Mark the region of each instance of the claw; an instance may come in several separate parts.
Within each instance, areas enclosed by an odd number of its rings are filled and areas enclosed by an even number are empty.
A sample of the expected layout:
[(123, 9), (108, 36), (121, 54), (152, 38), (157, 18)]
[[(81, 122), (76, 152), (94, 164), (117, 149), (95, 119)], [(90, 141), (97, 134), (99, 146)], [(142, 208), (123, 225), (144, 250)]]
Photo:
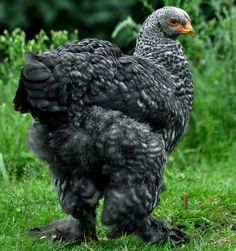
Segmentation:
[(107, 231), (106, 237), (107, 235), (107, 238), (111, 239), (115, 239), (123, 235), (124, 233), (122, 230), (118, 229), (114, 228), (116, 229), (113, 229), (108, 232)]
[(183, 244), (190, 239), (189, 236), (176, 227), (171, 227), (166, 220), (160, 218), (148, 217), (150, 218), (146, 218), (146, 221), (142, 221), (138, 226), (138, 230), (137, 228), (136, 234), (140, 237), (146, 242), (157, 244), (164, 243), (169, 240), (171, 247), (173, 247), (178, 246)]
[(186, 233), (182, 232), (179, 228), (175, 227), (171, 229), (170, 228), (169, 237), (170, 243), (172, 247), (179, 246), (190, 240), (190, 238)]

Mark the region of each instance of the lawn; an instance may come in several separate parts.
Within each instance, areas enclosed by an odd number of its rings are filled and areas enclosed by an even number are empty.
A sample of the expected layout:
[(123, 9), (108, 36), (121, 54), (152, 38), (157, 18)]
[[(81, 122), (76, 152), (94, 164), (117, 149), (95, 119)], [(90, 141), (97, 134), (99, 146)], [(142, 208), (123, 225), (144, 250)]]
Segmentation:
[[(189, 167), (184, 170), (171, 167), (166, 169), (166, 178), (167, 190), (163, 193), (160, 205), (153, 211), (154, 215), (167, 218), (174, 225), (183, 227), (187, 233), (191, 236), (191, 241), (178, 249), (181, 250), (236, 250), (236, 186), (234, 174), (236, 170), (231, 166), (220, 163), (216, 166), (212, 166), (202, 165), (197, 168)], [(7, 183), (0, 182), (0, 216), (0, 250), (62, 250), (66, 249), (63, 243), (54, 243), (27, 236), (27, 230), (31, 228), (60, 218), (64, 216), (59, 207), (54, 189), (51, 181), (49, 172), (45, 166), (41, 166), (41, 175), (35, 177), (34, 171), (28, 173), (24, 180)], [(132, 236), (128, 236), (115, 240), (104, 240), (105, 234), (105, 229), (98, 218), (98, 234), (102, 241), (92, 244), (82, 244), (69, 250), (95, 250), (99, 251), (106, 250), (143, 250), (147, 251), (152, 250), (171, 250), (169, 243), (163, 246), (144, 244)], [(189, 193), (189, 198), (188, 207), (184, 206), (183, 197), (185, 193)], [(103, 208), (101, 204), (99, 211)]]

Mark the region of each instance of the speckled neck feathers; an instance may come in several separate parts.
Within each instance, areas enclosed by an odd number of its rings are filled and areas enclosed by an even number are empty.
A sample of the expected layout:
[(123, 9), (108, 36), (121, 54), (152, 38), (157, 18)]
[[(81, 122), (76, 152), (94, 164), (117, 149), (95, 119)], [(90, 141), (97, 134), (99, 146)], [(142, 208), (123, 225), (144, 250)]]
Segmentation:
[(134, 55), (140, 57), (148, 59), (159, 66), (164, 68), (162, 69), (166, 71), (171, 74), (170, 75), (176, 88), (176, 93), (179, 97), (184, 96), (184, 102), (191, 106), (192, 106), (193, 96), (193, 85), (191, 75), (189, 68), (188, 62), (185, 56), (181, 45), (175, 37), (171, 38), (166, 36), (161, 30), (160, 27), (150, 28), (146, 29), (147, 21), (146, 21), (140, 31), (136, 46)]
[(135, 51), (134, 56), (144, 58), (150, 61), (155, 64), (173, 80), (174, 90), (175, 95), (181, 103), (183, 108), (184, 118), (180, 124), (176, 123), (175, 125), (171, 124), (169, 128), (168, 127), (163, 130), (163, 137), (167, 143), (166, 148), (168, 152), (171, 152), (179, 141), (187, 126), (192, 108), (193, 102), (193, 86), (191, 74), (189, 68), (188, 62), (185, 56), (181, 45), (177, 39), (177, 37), (171, 37), (165, 34), (156, 21), (153, 26), (152, 14), (144, 23), (141, 28), (137, 42)]

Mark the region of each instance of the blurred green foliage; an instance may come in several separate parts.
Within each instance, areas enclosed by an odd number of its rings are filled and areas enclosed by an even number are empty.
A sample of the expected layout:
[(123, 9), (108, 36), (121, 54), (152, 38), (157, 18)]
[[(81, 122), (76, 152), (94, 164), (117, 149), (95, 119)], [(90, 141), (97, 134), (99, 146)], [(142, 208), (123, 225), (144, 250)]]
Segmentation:
[[(94, 37), (102, 39), (111, 39), (111, 34), (116, 24), (131, 16), (136, 23), (142, 23), (148, 14), (152, 11), (165, 5), (172, 5), (182, 7), (192, 15), (193, 23), (202, 29), (207, 21), (213, 20), (217, 18), (218, 13), (223, 13), (224, 9), (229, 9), (233, 6), (234, 0), (123, 0), (70, 0), (42, 0), (38, 1), (32, 0), (0, 0), (0, 33), (5, 29), (12, 31), (16, 28), (20, 28), (26, 32), (27, 38), (33, 38), (42, 29), (48, 33), (52, 30), (66, 30), (70, 32), (78, 28), (80, 34), (80, 38), (89, 37)], [(123, 36), (121, 39), (113, 40), (126, 52), (130, 50), (135, 44), (130, 43), (129, 33), (127, 37)]]
[[(49, 32), (40, 31), (33, 39), (27, 39), (27, 34), (19, 29), (9, 32), (5, 31), (0, 38), (0, 49), (4, 61), (0, 65), (0, 154), (1, 158), (0, 171), (6, 177), (6, 171), (20, 176), (32, 167), (42, 165), (33, 155), (26, 146), (26, 133), (30, 119), (30, 115), (23, 115), (13, 112), (12, 102), (18, 82), (20, 70), (24, 63), (23, 55), (25, 51), (39, 52), (54, 48), (67, 42), (78, 38), (78, 32), (73, 28), (78, 28), (80, 38), (89, 33), (91, 37), (99, 37), (111, 39), (128, 52), (134, 47), (140, 24), (149, 13), (159, 5), (174, 5), (184, 8), (191, 16), (193, 25), (199, 35), (195, 39), (180, 37), (190, 64), (195, 84), (195, 99), (193, 112), (189, 130), (182, 143), (170, 159), (169, 166), (188, 166), (199, 167), (203, 161), (209, 165), (214, 162), (224, 167), (224, 163), (235, 163), (236, 141), (235, 125), (236, 121), (236, 87), (235, 83), (236, 77), (235, 69), (236, 63), (236, 8), (231, 0), (210, 1), (205, 0), (189, 1), (149, 1), (145, 0), (139, 1), (107, 1), (103, 0), (95, 1), (82, 0), (78, 5), (82, 8), (77, 8), (76, 1), (43, 1), (35, 2), (28, 0), (14, 1), (11, 7), (3, 0), (0, 4), (0, 22), (2, 22), (4, 9), (8, 11), (21, 2), (26, 4), (14, 10), (19, 14), (18, 18), (12, 13), (12, 19), (5, 20), (6, 27), (10, 29), (18, 25), (26, 29), (32, 22), (31, 18), (35, 15), (23, 16), (28, 5), (37, 5), (40, 13), (45, 13), (44, 22), (49, 24), (46, 29), (67, 27), (69, 31)], [(67, 18), (59, 18), (62, 8), (78, 21), (67, 26)], [(84, 28), (89, 26), (94, 28), (85, 32)], [(133, 6), (140, 6), (140, 10), (130, 8)], [(58, 26), (54, 26), (54, 22), (58, 22)], [(110, 28), (103, 29), (106, 24)], [(110, 22), (114, 18), (115, 22)]]
[(130, 15), (134, 16), (135, 20), (138, 22), (142, 22), (148, 11), (143, 7), (141, 2), (136, 0), (127, 0), (123, 1), (117, 0), (98, 0), (94, 1), (90, 0), (59, 0), (61, 1), (53, 0), (42, 0), (38, 1), (30, 0), (11, 0), (11, 5), (8, 0), (0, 0), (0, 16), (1, 30), (6, 29), (11, 31), (18, 27), (25, 31), (28, 38), (33, 38), (42, 29), (48, 33), (51, 30), (67, 30), (71, 32), (75, 29), (79, 29), (80, 35), (81, 38), (88, 37), (95, 37), (105, 39), (110, 39), (110, 36), (116, 24)]

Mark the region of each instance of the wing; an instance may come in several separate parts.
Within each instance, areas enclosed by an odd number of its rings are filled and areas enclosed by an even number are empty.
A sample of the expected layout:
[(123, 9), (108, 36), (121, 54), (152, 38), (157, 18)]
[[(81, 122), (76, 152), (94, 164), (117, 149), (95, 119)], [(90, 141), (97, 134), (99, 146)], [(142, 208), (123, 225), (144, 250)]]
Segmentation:
[[(117, 59), (116, 65), (115, 74), (111, 85), (108, 78), (106, 77), (108, 73), (101, 70), (99, 78), (103, 83), (101, 90), (97, 91), (95, 95), (90, 92), (83, 99), (85, 103), (92, 105), (97, 105), (103, 107), (121, 111), (140, 121), (163, 124), (178, 117), (181, 110), (181, 103), (175, 93), (175, 87), (171, 78), (169, 77), (167, 72), (163, 68), (159, 67), (148, 60), (142, 58), (131, 56), (123, 56)], [(91, 89), (97, 85), (91, 84)]]
[[(18, 88), (14, 100), (15, 110), (23, 113), (32, 111), (32, 108), (48, 112), (56, 112), (67, 111), (71, 105), (79, 107), (83, 96), (90, 81), (97, 72), (97, 66), (99, 65), (99, 71), (103, 66), (108, 73), (111, 64), (117, 57), (121, 55), (119, 48), (109, 42), (95, 39), (84, 39), (84, 40), (72, 42), (60, 47), (56, 50), (37, 55), (31, 53), (27, 53), (26, 56), (28, 63), (23, 69), (21, 75)], [(107, 65), (101, 64), (102, 58), (106, 58)]]
[[(35, 55), (31, 53), (27, 53), (26, 56), (28, 63), (23, 69), (21, 73), (19, 84), (14, 100), (15, 110), (23, 113), (31, 111), (32, 108), (36, 108), (43, 111), (55, 112), (62, 111), (66, 110), (66, 104), (67, 98), (66, 87), (70, 80), (68, 75), (63, 68), (60, 62), (55, 61), (53, 56), (51, 54), (48, 58), (47, 64), (45, 64), (40, 56)], [(51, 68), (48, 66), (53, 62), (53, 67)]]

